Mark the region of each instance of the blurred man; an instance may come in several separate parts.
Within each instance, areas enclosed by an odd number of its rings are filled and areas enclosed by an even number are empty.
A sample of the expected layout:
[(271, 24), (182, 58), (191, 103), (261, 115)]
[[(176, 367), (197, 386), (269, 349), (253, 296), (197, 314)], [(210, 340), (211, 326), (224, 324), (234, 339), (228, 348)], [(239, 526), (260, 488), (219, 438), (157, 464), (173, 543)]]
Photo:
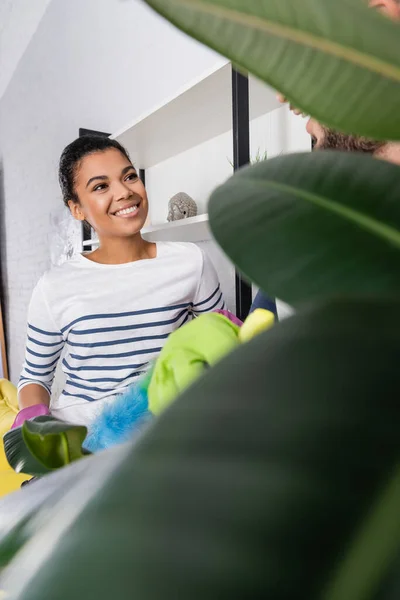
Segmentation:
[[(312, 139), (313, 145), (313, 149), (332, 149), (346, 151), (352, 151), (372, 154), (378, 158), (384, 159), (400, 165), (400, 143), (390, 142), (385, 143), (357, 136), (340, 133), (330, 128), (324, 126), (311, 118), (308, 122), (306, 128)], [(400, 21), (400, 0), (369, 0), (369, 6), (379, 10), (393, 20)], [(291, 106), (291, 108), (295, 114), (301, 114), (301, 112)], [(279, 96), (280, 101), (285, 102), (285, 97)]]
[[(377, 158), (385, 160), (400, 165), (400, 142), (381, 142), (363, 137), (340, 133), (332, 129), (322, 125), (312, 118), (308, 122), (306, 128), (312, 139), (313, 150), (322, 150), (326, 149), (335, 150), (366, 153), (371, 154)], [(400, 22), (400, 0), (369, 0), (369, 7), (379, 10), (390, 18)], [(258, 292), (251, 308), (251, 313), (257, 308), (264, 308), (273, 312), (277, 316), (276, 306), (274, 300), (262, 293)], [(291, 110), (296, 114), (301, 115), (301, 111), (290, 105)], [(286, 99), (280, 95), (278, 97), (282, 103), (286, 103)]]
[(368, 153), (373, 155), (377, 158), (380, 158), (400, 165), (400, 142), (381, 142), (358, 136), (343, 134), (320, 124), (313, 119), (309, 119), (306, 128), (312, 139), (314, 150), (322, 150), (326, 149)]

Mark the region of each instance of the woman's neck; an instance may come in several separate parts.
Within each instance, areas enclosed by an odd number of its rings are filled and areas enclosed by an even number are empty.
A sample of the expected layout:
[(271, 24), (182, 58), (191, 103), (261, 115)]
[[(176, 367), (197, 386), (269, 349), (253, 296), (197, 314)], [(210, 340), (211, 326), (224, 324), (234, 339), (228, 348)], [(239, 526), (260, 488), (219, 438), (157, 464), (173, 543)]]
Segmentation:
[(86, 256), (92, 261), (104, 264), (123, 264), (144, 259), (156, 258), (157, 251), (156, 244), (145, 241), (139, 233), (133, 237), (112, 239), (108, 238), (104, 239), (100, 239), (100, 247), (96, 250)]

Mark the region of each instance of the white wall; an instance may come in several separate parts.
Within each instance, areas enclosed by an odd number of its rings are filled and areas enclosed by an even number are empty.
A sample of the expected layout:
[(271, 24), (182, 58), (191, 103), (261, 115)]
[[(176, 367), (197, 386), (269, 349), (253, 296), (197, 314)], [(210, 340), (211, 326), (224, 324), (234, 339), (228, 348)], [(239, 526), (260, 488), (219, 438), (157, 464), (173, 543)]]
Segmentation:
[(218, 59), (215, 55), (178, 32), (136, 0), (125, 2), (118, 0), (52, 0), (0, 103), (0, 244), (3, 284), (6, 290), (5, 307), (11, 380), (17, 381), (23, 356), (27, 307), (33, 286), (50, 263), (49, 239), (51, 234), (51, 215), (59, 210), (61, 201), (57, 178), (57, 162), (63, 147), (77, 136), (79, 126), (112, 132), (171, 95), (191, 80), (212, 67)]
[(267, 152), (267, 158), (271, 158), (284, 154), (296, 152), (302, 152), (311, 150), (311, 140), (305, 128), (305, 122), (304, 118), (294, 115), (286, 105), (285, 105), (269, 113), (251, 121), (250, 134), (251, 155), (252, 159), (256, 156), (258, 152), (262, 153)]
[[(150, 220), (153, 225), (166, 222), (169, 198), (178, 192), (183, 191), (191, 195), (198, 205), (199, 214), (207, 212), (207, 203), (211, 193), (216, 186), (223, 183), (232, 174), (233, 150), (232, 133), (228, 132), (192, 148), (188, 151), (173, 157), (151, 168), (146, 170), (146, 185), (150, 203)], [(258, 153), (263, 155), (266, 151), (268, 158), (291, 152), (306, 151), (311, 149), (310, 137), (306, 132), (304, 119), (295, 116), (285, 105), (251, 121), (250, 134), (251, 158), (254, 159)]]
[(227, 133), (210, 140), (187, 151), (146, 170), (146, 186), (149, 199), (150, 211), (150, 221), (154, 225), (167, 221), (169, 199), (178, 192), (186, 192), (195, 200), (198, 206), (198, 215), (207, 212), (207, 204), (211, 193), (218, 184), (222, 184), (234, 172), (229, 161), (232, 161), (232, 133)]
[(23, 55), (43, 16), (47, 7), (51, 0), (0, 0), (0, 99), (6, 89), (20, 60)]

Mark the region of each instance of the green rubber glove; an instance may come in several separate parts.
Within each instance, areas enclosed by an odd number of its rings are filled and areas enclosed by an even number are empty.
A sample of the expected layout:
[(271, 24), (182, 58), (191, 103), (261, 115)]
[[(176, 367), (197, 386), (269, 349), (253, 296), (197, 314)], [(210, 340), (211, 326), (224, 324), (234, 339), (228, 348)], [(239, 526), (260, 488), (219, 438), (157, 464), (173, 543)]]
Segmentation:
[(240, 328), (224, 316), (216, 313), (207, 313), (195, 319), (170, 335), (155, 364), (148, 390), (149, 409), (153, 414), (158, 415), (185, 389), (199, 377), (210, 366), (214, 365), (227, 354), (240, 345), (239, 336)]

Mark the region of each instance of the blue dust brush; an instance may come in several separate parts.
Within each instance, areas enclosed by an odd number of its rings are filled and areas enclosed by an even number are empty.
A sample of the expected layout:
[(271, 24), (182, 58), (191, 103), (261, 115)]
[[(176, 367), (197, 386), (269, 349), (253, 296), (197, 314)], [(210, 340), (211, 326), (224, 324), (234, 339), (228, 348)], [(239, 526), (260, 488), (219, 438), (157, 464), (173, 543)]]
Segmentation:
[(136, 384), (128, 389), (125, 393), (120, 396), (115, 397), (112, 402), (107, 403), (101, 412), (90, 427), (89, 431), (84, 443), (84, 448), (93, 453), (121, 444), (130, 440), (134, 434), (140, 432), (144, 427), (153, 417), (148, 408), (147, 386)]

